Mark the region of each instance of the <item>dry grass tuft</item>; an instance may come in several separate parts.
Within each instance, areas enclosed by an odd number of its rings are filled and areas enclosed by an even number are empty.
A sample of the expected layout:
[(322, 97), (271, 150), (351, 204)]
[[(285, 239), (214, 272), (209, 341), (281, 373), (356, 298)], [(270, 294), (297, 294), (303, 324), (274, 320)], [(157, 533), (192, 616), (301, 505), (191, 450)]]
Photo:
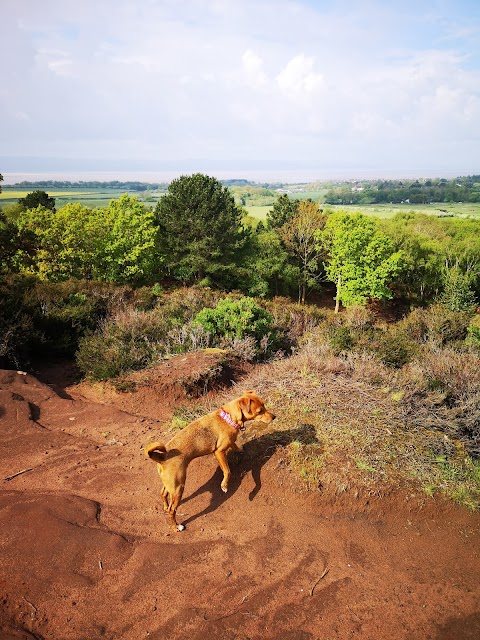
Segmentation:
[[(443, 403), (444, 395), (438, 396), (438, 390), (428, 391), (429, 379), (441, 379), (458, 400), (463, 411), (478, 391), (478, 372), (470, 371), (479, 362), (474, 353), (466, 357), (453, 351), (440, 354), (432, 352), (400, 370), (391, 369), (369, 353), (348, 354), (345, 358), (336, 356), (324, 345), (313, 345), (307, 342), (299, 353), (287, 359), (281, 359), (258, 369), (243, 382), (248, 387), (255, 388), (277, 415), (276, 430), (289, 430), (307, 421), (314, 430), (318, 444), (314, 447), (290, 443), (285, 451), (289, 465), (302, 479), (309, 490), (318, 488), (325, 492), (337, 494), (347, 491), (356, 494), (361, 491), (378, 492), (388, 487), (417, 486), (430, 495), (439, 491), (470, 508), (478, 508), (480, 501), (480, 465), (474, 461), (461, 440), (448, 434), (447, 420), (460, 420), (460, 412)], [(423, 406), (417, 402), (421, 393), (425, 394)]]

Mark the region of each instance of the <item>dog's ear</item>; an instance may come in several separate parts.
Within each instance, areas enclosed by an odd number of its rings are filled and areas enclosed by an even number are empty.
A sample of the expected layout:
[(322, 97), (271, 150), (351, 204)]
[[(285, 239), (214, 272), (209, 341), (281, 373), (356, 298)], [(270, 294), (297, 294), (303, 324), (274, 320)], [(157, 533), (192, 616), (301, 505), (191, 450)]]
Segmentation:
[[(252, 407), (253, 399), (250, 397), (246, 396), (242, 396), (239, 400), (238, 402), (243, 415), (247, 419), (253, 415), (252, 412)], [(250, 393), (247, 390), (246, 394)]]

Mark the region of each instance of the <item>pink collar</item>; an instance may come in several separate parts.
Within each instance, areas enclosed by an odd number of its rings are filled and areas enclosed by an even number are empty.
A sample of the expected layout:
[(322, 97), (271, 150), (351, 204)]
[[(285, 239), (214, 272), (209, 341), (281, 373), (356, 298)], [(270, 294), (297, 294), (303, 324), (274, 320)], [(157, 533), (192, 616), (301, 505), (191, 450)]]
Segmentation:
[(229, 425), (237, 429), (237, 430), (241, 430), (245, 428), (244, 427), (243, 424), (239, 424), (234, 421), (231, 417), (229, 413), (228, 413), (222, 409), (220, 411), (220, 417), (226, 421)]

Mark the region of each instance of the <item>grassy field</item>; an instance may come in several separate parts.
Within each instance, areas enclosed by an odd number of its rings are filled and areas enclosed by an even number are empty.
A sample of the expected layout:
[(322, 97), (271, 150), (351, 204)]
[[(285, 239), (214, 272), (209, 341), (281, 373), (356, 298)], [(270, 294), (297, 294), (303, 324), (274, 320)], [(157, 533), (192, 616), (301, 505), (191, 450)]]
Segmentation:
[[(64, 190), (58, 190), (47, 189), (48, 195), (55, 198), (56, 208), (58, 209), (69, 203), (80, 203), (88, 207), (104, 207), (113, 199), (117, 199), (127, 191), (116, 189), (80, 189), (68, 191)], [(22, 191), (18, 190), (12, 190), (4, 188), (0, 196), (0, 205), (13, 204), (33, 191), (32, 189)], [(164, 193), (146, 191), (142, 192), (132, 191), (129, 194), (148, 204), (154, 206)]]
[[(468, 217), (480, 217), (480, 203), (437, 203), (430, 205), (418, 205), (410, 204), (388, 205), (322, 205), (325, 209), (332, 210), (345, 211), (353, 213), (357, 212), (381, 218), (390, 218), (400, 212), (412, 211), (416, 213), (422, 213), (439, 216)], [(267, 206), (245, 206), (250, 215), (261, 220), (265, 220), (267, 213), (273, 207)]]
[[(410, 211), (440, 216), (469, 217), (480, 217), (480, 203), (437, 203), (429, 205), (401, 204), (395, 205), (320, 205), (330, 210), (341, 210), (351, 212), (357, 212), (381, 218), (390, 218), (399, 212)], [(113, 199), (120, 197), (126, 191), (118, 189), (91, 189), (61, 190), (48, 190), (48, 194), (55, 198), (57, 210), (68, 203), (77, 202), (89, 207), (104, 207)], [(4, 187), (0, 197), (0, 205), (14, 204), (33, 190), (15, 190)], [(273, 204), (263, 205), (253, 204), (254, 198), (244, 207), (252, 217), (265, 221), (267, 213), (272, 209)], [(153, 207), (162, 196), (164, 192), (156, 191), (130, 191), (130, 195), (134, 195), (141, 201)], [(321, 200), (326, 191), (321, 189), (316, 191), (300, 191), (288, 194), (290, 198), (303, 199), (310, 198), (315, 201)]]

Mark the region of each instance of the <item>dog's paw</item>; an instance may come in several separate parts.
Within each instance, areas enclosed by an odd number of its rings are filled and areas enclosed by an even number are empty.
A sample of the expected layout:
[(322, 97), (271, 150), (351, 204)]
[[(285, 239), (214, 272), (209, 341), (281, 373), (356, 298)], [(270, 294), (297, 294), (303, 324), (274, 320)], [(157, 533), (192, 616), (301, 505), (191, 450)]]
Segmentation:
[(225, 493), (228, 491), (228, 487), (227, 486), (223, 487), (225, 486), (221, 486), (222, 491)]
[(185, 529), (185, 525), (181, 524), (178, 524), (177, 526), (177, 530), (180, 531), (184, 531)]

